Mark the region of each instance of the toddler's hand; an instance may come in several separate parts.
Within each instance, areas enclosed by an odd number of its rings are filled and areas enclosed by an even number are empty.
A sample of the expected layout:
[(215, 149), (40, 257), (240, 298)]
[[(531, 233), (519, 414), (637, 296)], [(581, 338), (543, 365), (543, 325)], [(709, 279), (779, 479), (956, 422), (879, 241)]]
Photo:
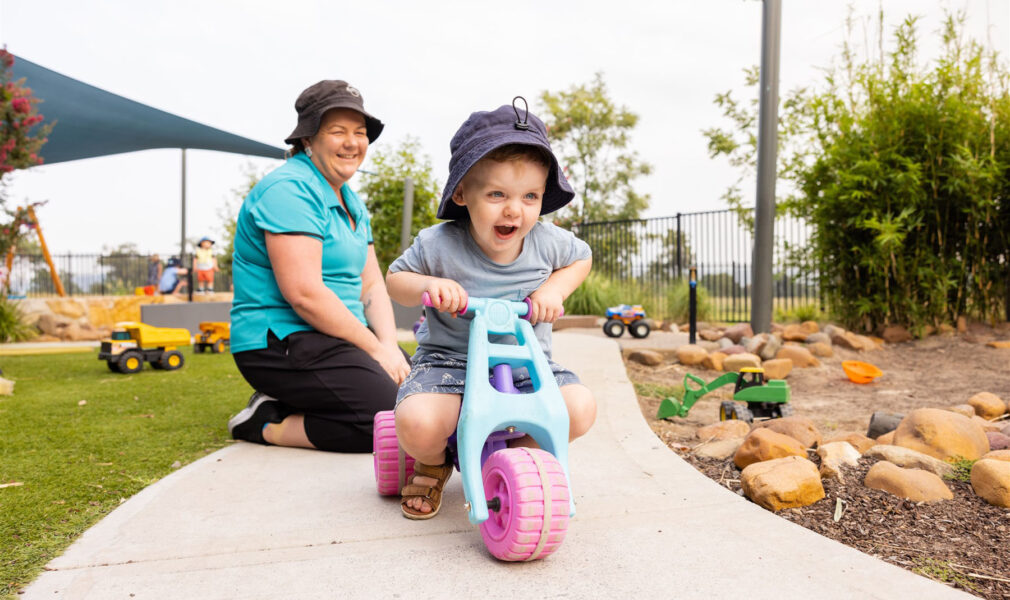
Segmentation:
[(533, 326), (539, 322), (554, 323), (563, 313), (563, 298), (561, 294), (553, 291), (548, 288), (541, 287), (530, 295), (531, 307), (531, 312), (529, 316), (529, 321)]
[(429, 296), (433, 307), (442, 312), (450, 312), (455, 319), (457, 312), (467, 306), (468, 298), (467, 293), (460, 284), (453, 280), (440, 278), (433, 278), (428, 284), (425, 289)]

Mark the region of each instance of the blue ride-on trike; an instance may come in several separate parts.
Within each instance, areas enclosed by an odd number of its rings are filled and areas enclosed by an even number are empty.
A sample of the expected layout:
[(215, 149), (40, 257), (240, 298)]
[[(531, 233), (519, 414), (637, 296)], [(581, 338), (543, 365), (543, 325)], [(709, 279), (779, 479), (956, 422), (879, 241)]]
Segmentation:
[[(466, 382), (456, 434), (450, 438), (447, 450), (461, 474), (469, 521), (478, 525), (485, 544), (494, 556), (505, 561), (527, 561), (546, 557), (560, 547), (575, 509), (569, 483), (568, 452), (569, 416), (559, 388), (530, 323), (523, 319), (532, 308), (528, 299), (522, 302), (471, 297), (459, 315), (473, 315), (469, 333)], [(375, 416), (374, 447), (375, 477), (380, 494), (397, 494), (413, 472), (413, 459), (401, 450), (396, 440), (394, 411), (382, 411)], [(529, 371), (533, 392), (523, 393), (515, 388), (511, 371), (525, 367)], [(529, 434), (541, 448), (508, 448), (507, 441)], [(518, 341), (515, 345), (490, 342), (488, 334), (511, 335)], [(425, 305), (431, 306), (425, 293)]]

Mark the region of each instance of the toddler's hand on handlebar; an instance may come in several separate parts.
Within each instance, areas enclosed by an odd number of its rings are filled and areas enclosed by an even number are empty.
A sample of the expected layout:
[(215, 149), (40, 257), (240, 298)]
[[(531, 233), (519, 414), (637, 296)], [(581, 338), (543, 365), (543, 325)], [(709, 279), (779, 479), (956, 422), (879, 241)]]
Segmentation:
[(531, 308), (530, 312), (527, 318), (532, 325), (542, 322), (553, 323), (564, 313), (563, 306), (563, 298), (561, 294), (553, 291), (548, 288), (541, 287), (532, 293), (529, 297)]
[(424, 290), (429, 296), (432, 307), (439, 311), (451, 313), (453, 317), (457, 317), (457, 312), (463, 309), (467, 306), (468, 296), (466, 292), (460, 284), (453, 280), (441, 278), (432, 278)]

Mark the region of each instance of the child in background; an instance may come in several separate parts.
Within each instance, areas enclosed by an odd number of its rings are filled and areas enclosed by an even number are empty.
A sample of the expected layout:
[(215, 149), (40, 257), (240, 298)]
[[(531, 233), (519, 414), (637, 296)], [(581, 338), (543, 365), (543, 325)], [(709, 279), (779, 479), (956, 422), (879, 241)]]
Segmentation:
[[(572, 200), (575, 194), (561, 172), (547, 140), (545, 124), (527, 111), (521, 120), (517, 109), (507, 105), (490, 112), (474, 112), (451, 140), (450, 172), (437, 217), (451, 220), (420, 231), (411, 247), (390, 265), (386, 283), (391, 297), (404, 306), (417, 306), (426, 291), (435, 305), (417, 331), (418, 347), (413, 359), (411, 372), (398, 391), (396, 411), (396, 431), (403, 450), (415, 458), (414, 475), (402, 491), (401, 511), (409, 519), (431, 519), (439, 510), (442, 490), (454, 467), (445, 454), (447, 441), (456, 428), (465, 381), (469, 318), (455, 318), (455, 313), (467, 304), (467, 295), (520, 301), (527, 296), (532, 302), (530, 321), (548, 360), (551, 356), (551, 324), (562, 314), (562, 303), (589, 274), (592, 251), (569, 231), (539, 221), (540, 216), (558, 210)], [(570, 370), (549, 361), (570, 416), (570, 440), (585, 434), (595, 420), (596, 406), (592, 394)], [(516, 388), (529, 392), (533, 386), (526, 368), (514, 371)], [(513, 441), (513, 445), (535, 445), (529, 436)]]
[(213, 292), (214, 288), (214, 272), (219, 270), (216, 259), (213, 255), (212, 247), (215, 242), (210, 238), (205, 236), (199, 240), (193, 259), (193, 268), (197, 276), (196, 293), (206, 293)]

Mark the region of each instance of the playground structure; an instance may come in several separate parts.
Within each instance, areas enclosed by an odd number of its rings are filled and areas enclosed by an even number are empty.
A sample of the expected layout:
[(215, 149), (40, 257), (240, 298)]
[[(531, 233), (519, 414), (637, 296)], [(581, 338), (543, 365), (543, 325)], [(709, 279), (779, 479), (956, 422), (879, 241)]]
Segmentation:
[(102, 341), (98, 358), (105, 361), (111, 371), (127, 374), (139, 372), (146, 360), (154, 369), (175, 370), (184, 366), (184, 358), (177, 347), (191, 344), (191, 337), (188, 329), (178, 328), (164, 328), (156, 327), (139, 322), (118, 322), (110, 338)]
[(702, 396), (724, 385), (734, 384), (733, 400), (721, 402), (719, 411), (720, 421), (736, 419), (750, 423), (756, 419), (787, 417), (792, 414), (792, 407), (789, 403), (790, 397), (790, 390), (787, 382), (783, 380), (764, 380), (764, 369), (749, 367), (737, 372), (727, 373), (708, 383), (693, 374), (687, 373), (684, 379), (685, 394), (682, 401), (670, 396), (661, 402), (656, 418), (686, 417), (692, 407)]
[[(450, 438), (447, 450), (461, 474), (469, 522), (478, 525), (485, 544), (494, 557), (507, 561), (526, 561), (544, 558), (559, 549), (575, 511), (568, 466), (568, 413), (553, 373), (529, 322), (521, 318), (529, 314), (531, 303), (472, 297), (458, 315), (471, 314), (465, 390), (456, 432)], [(376, 483), (380, 494), (397, 494), (413, 472), (413, 459), (398, 446), (393, 411), (381, 411), (375, 417), (373, 444)], [(512, 368), (527, 367), (535, 390), (526, 394), (514, 386)], [(529, 434), (541, 448), (508, 448), (507, 441)], [(489, 334), (514, 335), (519, 345), (490, 343)], [(425, 292), (424, 305), (431, 305)]]
[[(15, 234), (23, 227), (29, 230), (34, 230), (38, 239), (41, 250), (50, 271), (55, 290), (60, 297), (65, 297), (66, 293), (54, 264), (33, 207), (45, 204), (41, 203), (31, 203), (17, 209), (10, 227)], [(4, 286), (9, 289), (11, 271), (16, 250), (16, 244), (12, 243), (8, 250), (5, 261)]]

